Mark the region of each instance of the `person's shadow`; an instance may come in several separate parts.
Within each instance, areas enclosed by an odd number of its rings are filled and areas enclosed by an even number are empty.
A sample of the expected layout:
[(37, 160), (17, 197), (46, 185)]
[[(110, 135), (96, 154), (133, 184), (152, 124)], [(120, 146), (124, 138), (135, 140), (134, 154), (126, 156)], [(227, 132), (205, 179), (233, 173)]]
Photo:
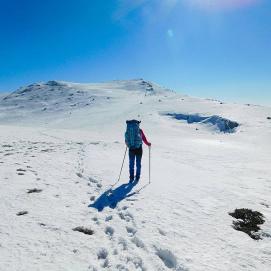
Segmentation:
[(131, 183), (127, 183), (123, 184), (116, 188), (114, 190), (110, 189), (104, 192), (100, 197), (96, 199), (94, 203), (91, 204), (87, 207), (92, 207), (97, 209), (100, 213), (105, 207), (115, 208), (119, 202), (126, 198), (132, 196), (130, 195), (134, 195), (134, 193), (130, 193), (133, 188), (138, 182), (133, 182)]

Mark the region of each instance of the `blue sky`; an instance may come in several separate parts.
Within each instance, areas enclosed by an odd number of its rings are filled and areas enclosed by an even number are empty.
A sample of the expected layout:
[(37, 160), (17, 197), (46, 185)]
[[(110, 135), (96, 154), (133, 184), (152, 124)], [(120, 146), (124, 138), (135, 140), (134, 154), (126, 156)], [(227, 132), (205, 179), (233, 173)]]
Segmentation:
[(103, 0), (53, 0), (0, 0), (0, 91), (10, 91), (27, 84), (54, 79), (81, 82), (94, 82), (118, 79), (143, 78), (193, 96), (210, 97), (230, 101), (266, 104), (271, 105), (271, 1), (267, 0)]

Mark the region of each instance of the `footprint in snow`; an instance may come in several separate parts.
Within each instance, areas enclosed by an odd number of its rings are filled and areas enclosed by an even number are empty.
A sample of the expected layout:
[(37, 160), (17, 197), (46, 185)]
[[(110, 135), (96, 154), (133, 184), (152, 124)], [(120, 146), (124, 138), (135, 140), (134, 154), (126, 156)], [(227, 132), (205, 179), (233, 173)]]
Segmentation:
[(167, 268), (176, 270), (177, 271), (187, 271), (189, 270), (182, 265), (178, 264), (177, 257), (168, 249), (157, 248), (155, 247), (156, 252), (155, 253), (160, 259)]
[[(132, 256), (126, 256), (125, 259), (126, 257), (125, 262), (128, 264), (129, 263), (133, 264), (136, 270), (145, 271), (146, 271), (146, 268), (144, 266), (143, 261), (141, 257), (134, 256), (130, 257)], [(124, 270), (126, 270), (125, 268)]]
[(101, 248), (97, 253), (98, 260), (99, 259), (106, 259), (108, 255), (108, 253), (107, 249), (103, 248)]
[(97, 217), (93, 217), (92, 220), (98, 225), (100, 225), (100, 223)]
[(95, 179), (91, 177), (88, 178), (90, 182), (94, 183), (98, 183), (99, 182)]
[(145, 248), (145, 246), (142, 240), (141, 241), (138, 237), (134, 236), (131, 240), (133, 244), (134, 243), (138, 248), (143, 248), (141, 249)]
[(128, 249), (128, 245), (126, 240), (124, 238), (120, 237), (118, 241), (118, 243), (121, 247), (122, 250), (127, 250)]
[(112, 227), (108, 226), (105, 228), (105, 234), (109, 236), (109, 238), (113, 238), (112, 237), (114, 233), (114, 229)]
[(159, 234), (164, 235), (162, 236), (166, 236), (166, 232), (163, 230), (159, 228), (158, 229)]
[(107, 257), (101, 265), (102, 268), (106, 268), (109, 267), (109, 261)]
[(176, 268), (177, 266), (177, 260), (175, 256), (170, 250), (166, 249), (156, 248), (156, 255), (161, 259), (165, 266), (171, 269)]
[(128, 226), (126, 226), (126, 229), (129, 236), (134, 236), (137, 231), (135, 228)]
[(80, 178), (82, 178), (84, 176), (80, 173), (76, 173), (76, 175)]
[(105, 221), (109, 221), (113, 219), (113, 217), (114, 216), (110, 215), (106, 217), (105, 220)]
[(119, 212), (118, 214), (121, 219), (126, 221), (127, 222), (133, 221), (134, 219), (133, 215), (129, 212), (128, 211), (124, 212), (120, 211), (122, 212)]

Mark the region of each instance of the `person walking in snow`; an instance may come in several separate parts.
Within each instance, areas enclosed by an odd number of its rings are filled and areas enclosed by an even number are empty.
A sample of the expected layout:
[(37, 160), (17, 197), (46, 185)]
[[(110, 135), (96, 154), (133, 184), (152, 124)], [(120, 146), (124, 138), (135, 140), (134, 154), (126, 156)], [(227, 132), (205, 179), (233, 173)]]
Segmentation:
[[(142, 129), (140, 129), (139, 125), (141, 121), (135, 120), (128, 120), (126, 121), (127, 127), (125, 134), (125, 141), (126, 145), (129, 149), (129, 170), (130, 178), (129, 182), (133, 182), (134, 181), (138, 182), (140, 178), (141, 170), (141, 161), (143, 152), (142, 143), (143, 141), (149, 148), (152, 144), (147, 140), (145, 135)], [(135, 162), (136, 160), (136, 174), (134, 177), (134, 172)]]

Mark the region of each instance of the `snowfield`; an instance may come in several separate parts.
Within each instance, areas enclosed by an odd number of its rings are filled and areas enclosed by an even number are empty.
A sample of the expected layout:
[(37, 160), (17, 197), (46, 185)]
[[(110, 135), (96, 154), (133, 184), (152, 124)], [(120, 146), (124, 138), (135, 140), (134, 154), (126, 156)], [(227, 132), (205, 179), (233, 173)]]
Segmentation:
[[(254, 105), (231, 104), (214, 100), (195, 98), (179, 94), (150, 82), (140, 79), (91, 84), (83, 84), (54, 81), (33, 84), (0, 98), (0, 214), (0, 271), (62, 270), (162, 271), (166, 270), (187, 271), (214, 271), (271, 270), (271, 119), (271, 108)], [(149, 185), (149, 150), (145, 145), (142, 163), (142, 177), (138, 184), (128, 184), (128, 158), (126, 158), (120, 182), (116, 184), (125, 150), (124, 135), (127, 119), (142, 119), (141, 126), (151, 144), (151, 181)], [(232, 227), (233, 218), (228, 214), (237, 208), (247, 208), (263, 213), (265, 221), (259, 233), (262, 239), (257, 241)], [(232, 122), (238, 124), (229, 132), (224, 132), (223, 126)]]

